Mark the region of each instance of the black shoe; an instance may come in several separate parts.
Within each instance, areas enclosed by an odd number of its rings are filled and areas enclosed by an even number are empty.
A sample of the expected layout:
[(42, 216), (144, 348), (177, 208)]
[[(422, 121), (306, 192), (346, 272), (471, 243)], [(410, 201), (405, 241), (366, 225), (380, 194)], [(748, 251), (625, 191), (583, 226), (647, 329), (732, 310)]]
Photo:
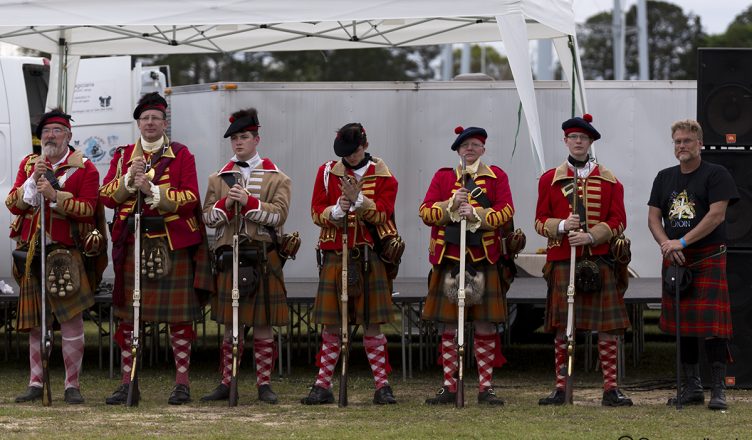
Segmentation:
[(306, 405), (310, 405), (329, 404), (334, 403), (334, 397), (331, 389), (325, 389), (322, 387), (314, 385), (311, 390), (308, 396), (302, 399), (301, 398), (301, 403)]
[(711, 392), (711, 397), (708, 406), (709, 409), (714, 410), (726, 410), (728, 407), (725, 394), (725, 388), (726, 364), (718, 362), (713, 362), (711, 366), (711, 377), (712, 381)]
[(627, 406), (632, 406), (633, 404), (632, 400), (625, 395), (617, 388), (613, 388), (607, 391), (604, 391), (602, 401), (602, 406), (618, 407)]
[(429, 405), (437, 405), (452, 404), (456, 402), (456, 392), (451, 392), (448, 386), (443, 386), (436, 394), (434, 397), (426, 399), (425, 403)]
[(84, 399), (81, 394), (78, 388), (72, 387), (65, 389), (64, 396), (64, 401), (69, 404), (80, 404), (84, 403)]
[(373, 401), (374, 404), (382, 405), (387, 404), (396, 404), (397, 402), (394, 396), (391, 388), (388, 384), (375, 391)]
[(258, 400), (267, 403), (272, 404), (276, 404), (278, 401), (278, 397), (274, 392), (269, 384), (265, 384), (258, 387)]
[(539, 405), (564, 405), (565, 401), (565, 389), (556, 388), (550, 395), (544, 398), (539, 399)]
[(499, 398), (495, 393), (494, 388), (490, 387), (478, 394), (478, 404), (485, 404), (495, 406), (500, 406), (505, 404), (504, 400)]
[(176, 384), (168, 399), (168, 404), (173, 405), (180, 405), (185, 404), (191, 402), (190, 391), (189, 387), (184, 384)]
[(215, 401), (228, 400), (230, 392), (230, 387), (222, 383), (220, 383), (211, 393), (200, 398), (200, 401)]
[(43, 388), (35, 386), (29, 386), (26, 391), (22, 394), (16, 397), (15, 402), (17, 403), (21, 403), (34, 401), (42, 398), (43, 392)]
[(106, 398), (106, 404), (111, 405), (121, 405), (125, 404), (127, 399), (128, 389), (129, 384), (120, 384), (112, 394), (111, 396)]

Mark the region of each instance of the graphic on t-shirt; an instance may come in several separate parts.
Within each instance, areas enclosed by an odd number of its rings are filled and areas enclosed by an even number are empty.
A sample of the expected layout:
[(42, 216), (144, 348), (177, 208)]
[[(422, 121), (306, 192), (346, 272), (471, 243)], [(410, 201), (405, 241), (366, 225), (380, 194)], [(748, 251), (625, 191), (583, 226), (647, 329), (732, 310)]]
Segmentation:
[(696, 215), (695, 203), (690, 200), (686, 190), (684, 190), (674, 197), (671, 203), (671, 206), (668, 217), (672, 220), (683, 220), (694, 219)]

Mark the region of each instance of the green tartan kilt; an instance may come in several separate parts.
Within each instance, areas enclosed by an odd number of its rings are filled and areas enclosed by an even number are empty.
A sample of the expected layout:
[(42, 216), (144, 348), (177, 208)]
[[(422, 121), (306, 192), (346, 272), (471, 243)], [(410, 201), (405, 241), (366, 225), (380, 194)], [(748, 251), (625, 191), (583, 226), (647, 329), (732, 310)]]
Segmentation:
[[(199, 299), (194, 290), (194, 265), (187, 248), (171, 251), (171, 272), (160, 279), (151, 279), (141, 274), (141, 292), (140, 317), (141, 321), (176, 323), (191, 322), (202, 318), (202, 309)], [(126, 251), (124, 286), (125, 300), (124, 306), (115, 308), (115, 316), (127, 321), (133, 321), (134, 255), (132, 244), (128, 244)]]
[[(614, 269), (602, 258), (592, 259), (598, 266), (602, 284), (601, 292), (595, 293), (585, 293), (575, 292), (574, 310), (575, 328), (582, 330), (591, 330), (604, 332), (613, 331), (622, 331), (630, 326), (629, 318), (624, 301), (624, 294), (627, 288), (617, 279)], [(567, 293), (569, 282), (569, 260), (563, 261), (546, 262), (543, 273), (548, 285), (545, 322), (544, 327), (546, 332), (553, 332), (566, 329), (568, 309), (567, 300)]]
[[(498, 267), (494, 264), (485, 264), (475, 267), (479, 271), (483, 271), (485, 278), (485, 292), (481, 303), (465, 307), (466, 322), (479, 321), (498, 323), (504, 323), (507, 317), (506, 294), (510, 283), (500, 277)], [(432, 268), (428, 282), (428, 292), (422, 314), (422, 319), (447, 323), (456, 323), (458, 319), (458, 305), (450, 301), (444, 293), (444, 274), (452, 269), (458, 263), (452, 262), (446, 262)]]
[[(79, 292), (66, 294), (64, 298), (46, 291), (47, 301), (46, 309), (47, 315), (47, 326), (52, 325), (54, 319), (61, 323), (71, 319), (94, 305), (94, 291), (89, 284), (82, 258), (80, 252), (74, 248), (69, 248), (74, 260), (74, 264), (79, 269), (80, 287)], [(27, 279), (14, 270), (14, 275), (20, 287), (20, 291), (17, 312), (17, 328), (21, 331), (26, 331), (41, 326), (41, 286), (37, 274), (39, 270), (32, 270), (33, 274)]]
[[(259, 280), (258, 291), (249, 295), (242, 292), (239, 302), (238, 315), (239, 323), (249, 326), (258, 325), (285, 326), (288, 322), (288, 311), (284, 279), (280, 257), (276, 250), (268, 252), (269, 290), (268, 300), (269, 320), (267, 323), (266, 302), (263, 290), (264, 286), (263, 280)], [(219, 324), (232, 325), (232, 267), (228, 270), (217, 274), (217, 294), (212, 297), (211, 308), (211, 317)], [(261, 268), (258, 269), (261, 274)]]
[[(325, 251), (319, 279), (318, 289), (313, 311), (313, 322), (322, 325), (341, 325), (340, 303), (342, 267), (342, 256), (334, 251)], [(371, 251), (369, 264), (370, 268), (368, 276), (369, 324), (381, 324), (391, 322), (394, 316), (393, 304), (391, 298), (392, 282), (388, 279), (384, 264), (376, 254)], [(364, 313), (365, 295), (361, 294), (357, 296), (348, 298), (348, 308), (350, 324), (365, 324)]]

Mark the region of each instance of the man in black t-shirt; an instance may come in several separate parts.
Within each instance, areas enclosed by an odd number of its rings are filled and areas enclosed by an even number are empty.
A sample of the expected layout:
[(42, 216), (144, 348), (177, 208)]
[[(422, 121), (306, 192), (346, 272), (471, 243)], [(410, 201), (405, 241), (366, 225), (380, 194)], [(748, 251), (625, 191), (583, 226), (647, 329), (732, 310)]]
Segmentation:
[[(702, 130), (698, 122), (691, 120), (683, 120), (674, 123), (671, 128), (675, 155), (680, 164), (660, 171), (654, 181), (649, 201), (648, 225), (653, 236), (660, 247), (663, 258), (663, 272), (672, 264), (691, 268), (694, 284), (681, 294), (679, 328), (684, 381), (679, 398), (684, 405), (704, 405), (704, 396), (699, 374), (699, 340), (704, 339), (706, 353), (712, 374), (712, 391), (708, 408), (718, 410), (726, 409), (725, 388), (726, 362), (728, 351), (728, 341), (732, 335), (730, 304), (726, 276), (726, 255), (721, 250), (726, 241), (725, 217), (727, 206), (736, 202), (739, 198), (737, 188), (732, 177), (724, 167), (701, 160)], [(664, 289), (659, 327), (667, 333), (676, 333), (674, 293)], [(676, 398), (671, 398), (667, 404), (676, 405)]]

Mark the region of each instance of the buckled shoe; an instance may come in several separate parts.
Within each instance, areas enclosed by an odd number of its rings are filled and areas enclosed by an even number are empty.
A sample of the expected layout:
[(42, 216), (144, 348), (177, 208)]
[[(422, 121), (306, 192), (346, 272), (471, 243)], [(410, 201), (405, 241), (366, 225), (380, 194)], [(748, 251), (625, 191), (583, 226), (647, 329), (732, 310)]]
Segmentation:
[(556, 388), (549, 396), (539, 399), (539, 405), (563, 405), (565, 402), (565, 389)]
[(278, 398), (275, 392), (274, 392), (269, 384), (265, 384), (258, 387), (258, 400), (267, 403), (271, 404), (275, 404), (278, 402)]
[(112, 395), (106, 398), (106, 404), (111, 405), (121, 405), (126, 403), (127, 399), (128, 388), (129, 384), (120, 384), (112, 394)]
[(230, 388), (226, 384), (220, 383), (211, 393), (204, 396), (200, 398), (200, 401), (215, 401), (228, 400), (229, 398)]
[(494, 406), (500, 406), (505, 404), (504, 400), (498, 397), (495, 393), (494, 389), (492, 387), (488, 387), (482, 392), (478, 394), (478, 404), (484, 404)]
[(84, 399), (80, 392), (79, 388), (70, 387), (64, 390), (64, 401), (69, 404), (80, 404), (84, 403)]
[(451, 392), (448, 386), (443, 386), (436, 394), (434, 397), (426, 399), (425, 403), (429, 405), (437, 405), (452, 404), (456, 402), (456, 392)]
[(334, 397), (331, 389), (326, 389), (320, 386), (314, 385), (311, 390), (308, 396), (302, 399), (301, 398), (301, 403), (306, 405), (310, 405), (329, 404), (334, 403)]
[(29, 386), (25, 392), (15, 398), (15, 403), (21, 403), (34, 401), (42, 398), (43, 391), (42, 387), (34, 386)]
[(396, 404), (397, 402), (394, 396), (391, 388), (388, 384), (375, 391), (373, 401), (374, 404), (382, 405), (387, 404)]
[(173, 405), (180, 405), (185, 404), (191, 402), (190, 391), (189, 387), (184, 384), (176, 384), (171, 393), (168, 399), (168, 404)]
[(627, 406), (632, 406), (633, 404), (632, 400), (625, 395), (617, 388), (613, 388), (609, 390), (604, 391), (602, 401), (602, 406), (618, 407)]

